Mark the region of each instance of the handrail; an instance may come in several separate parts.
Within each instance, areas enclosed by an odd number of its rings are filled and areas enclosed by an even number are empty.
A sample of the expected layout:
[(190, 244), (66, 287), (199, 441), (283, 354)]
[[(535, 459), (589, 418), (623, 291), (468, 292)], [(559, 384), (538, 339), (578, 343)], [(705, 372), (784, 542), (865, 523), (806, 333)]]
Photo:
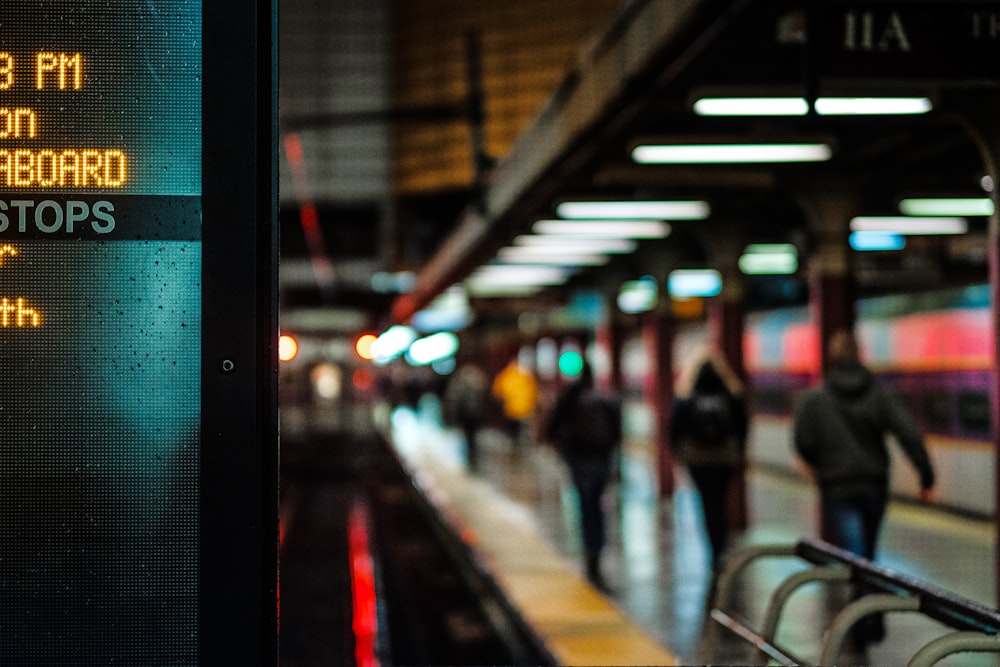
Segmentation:
[(796, 546), (797, 552), (804, 558), (814, 563), (838, 561), (852, 566), (855, 581), (889, 593), (918, 595), (921, 601), (920, 612), (958, 630), (969, 630), (992, 634), (1000, 633), (1000, 611), (986, 606), (902, 573), (897, 572), (822, 541), (813, 539), (801, 539)]
[[(752, 545), (736, 551), (728, 561), (717, 582), (710, 618), (703, 640), (701, 662), (711, 664), (719, 627), (729, 630), (757, 649), (756, 656), (760, 661), (774, 660), (784, 665), (802, 665), (807, 663), (793, 656), (789, 650), (774, 643), (777, 629), (785, 603), (798, 588), (809, 582), (850, 582), (863, 585), (875, 592), (848, 603), (829, 623), (821, 651), (820, 664), (834, 664), (852, 625), (866, 616), (877, 613), (916, 612), (942, 623), (956, 631), (933, 640), (918, 650), (911, 659), (908, 667), (928, 667), (949, 654), (960, 652), (1000, 652), (1000, 611), (885, 567), (819, 540), (806, 538), (793, 545)], [(788, 576), (771, 595), (760, 629), (754, 631), (747, 622), (739, 620), (724, 610), (736, 579), (752, 561), (767, 557), (796, 557), (809, 563), (811, 567)]]

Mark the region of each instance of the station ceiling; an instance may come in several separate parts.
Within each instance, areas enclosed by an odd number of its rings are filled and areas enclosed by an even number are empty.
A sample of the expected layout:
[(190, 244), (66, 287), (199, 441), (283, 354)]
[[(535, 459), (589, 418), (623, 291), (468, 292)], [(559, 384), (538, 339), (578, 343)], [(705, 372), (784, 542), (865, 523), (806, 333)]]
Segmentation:
[[(496, 165), (482, 173), (482, 186), (448, 202), (456, 221), (416, 271), (415, 287), (407, 294), (367, 301), (386, 309), (375, 318), (403, 321), (484, 263), (539, 219), (554, 217), (559, 201), (587, 199), (699, 199), (710, 203), (712, 214), (708, 220), (675, 222), (669, 238), (642, 242), (638, 251), (596, 269), (582, 271), (563, 287), (544, 290), (530, 299), (476, 299), (473, 307), (493, 318), (553, 306), (581, 285), (604, 290), (609, 284), (651, 273), (662, 279), (668, 269), (710, 265), (718, 239), (794, 243), (804, 259), (816, 248), (818, 229), (809, 203), (818, 192), (854, 198), (858, 214), (896, 214), (900, 198), (920, 196), (984, 196), (986, 169), (981, 148), (973, 138), (977, 118), (996, 108), (999, 2), (802, 2), (767, 0), (662, 0), (626, 3), (602, 33), (573, 62), (543, 108)], [(856, 255), (854, 271), (863, 292), (928, 289), (946, 284), (968, 284), (987, 281), (987, 219), (971, 217), (968, 235), (913, 238), (903, 252)], [(699, 97), (781, 96), (814, 97), (925, 96), (934, 104), (931, 112), (910, 116), (705, 117), (693, 113), (692, 102)], [(631, 158), (631, 149), (640, 143), (770, 143), (788, 141), (823, 141), (832, 147), (832, 158), (819, 164), (641, 166)], [(797, 275), (775, 288), (758, 278), (748, 291), (748, 308), (769, 306), (804, 293), (787, 289), (789, 280), (805, 285), (805, 259)]]

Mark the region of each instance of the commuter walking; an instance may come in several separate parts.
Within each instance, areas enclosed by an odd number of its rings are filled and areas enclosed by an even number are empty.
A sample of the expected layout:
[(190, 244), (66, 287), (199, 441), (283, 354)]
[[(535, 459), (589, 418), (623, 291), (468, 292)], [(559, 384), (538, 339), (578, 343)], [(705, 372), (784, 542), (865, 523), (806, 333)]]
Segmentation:
[(445, 411), (449, 421), (459, 427), (464, 437), (466, 449), (466, 463), (469, 471), (477, 471), (479, 463), (478, 433), (488, 400), (490, 388), (489, 380), (484, 371), (470, 362), (459, 368), (446, 387), (444, 399)]
[(546, 428), (546, 439), (557, 448), (568, 467), (579, 501), (580, 524), (587, 577), (600, 589), (609, 591), (601, 569), (601, 553), (606, 541), (606, 521), (602, 506), (602, 498), (611, 476), (616, 451), (620, 445), (622, 437), (622, 419), (620, 406), (614, 398), (596, 390), (590, 365), (585, 365), (579, 377), (562, 392), (556, 402)]
[(525, 424), (533, 415), (538, 399), (538, 385), (533, 375), (514, 358), (494, 378), (491, 388), (492, 395), (500, 401), (510, 436), (516, 450), (522, 446), (526, 437)]
[(700, 496), (703, 520), (708, 539), (713, 568), (717, 568), (727, 546), (730, 523), (729, 496), (732, 481), (744, 464), (748, 422), (743, 385), (720, 353), (708, 353), (697, 358), (676, 390), (669, 423), (670, 441), (676, 457), (686, 468)]
[[(827, 348), (828, 370), (821, 384), (807, 391), (796, 406), (793, 430), (794, 448), (811, 470), (819, 489), (821, 536), (828, 542), (870, 560), (876, 557), (878, 538), (888, 499), (890, 461), (885, 436), (892, 433), (919, 474), (922, 500), (928, 498), (935, 482), (934, 471), (920, 432), (911, 413), (885, 389), (876, 382), (870, 370), (861, 363), (857, 340), (851, 331), (839, 330), (830, 337)], [(884, 633), (880, 616), (862, 628), (861, 642), (881, 640)]]

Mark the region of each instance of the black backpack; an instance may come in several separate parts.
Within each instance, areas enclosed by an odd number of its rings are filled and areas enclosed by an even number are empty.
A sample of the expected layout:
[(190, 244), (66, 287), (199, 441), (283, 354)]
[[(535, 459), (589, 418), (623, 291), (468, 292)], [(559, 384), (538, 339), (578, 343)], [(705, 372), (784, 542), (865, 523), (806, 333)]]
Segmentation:
[(732, 433), (733, 427), (733, 407), (731, 397), (724, 392), (695, 394), (690, 399), (691, 406), (690, 425), (691, 436), (700, 444), (709, 445), (716, 445), (724, 443)]
[(621, 437), (621, 413), (615, 401), (592, 390), (587, 390), (580, 396), (573, 411), (572, 435), (569, 444), (570, 449), (579, 454), (605, 454), (611, 452), (618, 444)]

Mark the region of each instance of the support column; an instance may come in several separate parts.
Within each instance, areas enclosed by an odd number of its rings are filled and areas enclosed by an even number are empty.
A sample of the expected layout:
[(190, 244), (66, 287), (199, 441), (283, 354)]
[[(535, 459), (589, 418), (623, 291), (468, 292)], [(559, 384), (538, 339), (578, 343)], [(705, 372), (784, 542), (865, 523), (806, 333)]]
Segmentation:
[(849, 245), (850, 221), (858, 212), (859, 206), (856, 189), (846, 182), (824, 179), (824, 181), (807, 188), (803, 194), (812, 234), (817, 248), (809, 259), (810, 306), (817, 336), (815, 353), (821, 364), (814, 371), (816, 380), (826, 371), (825, 343), (833, 332), (842, 329), (853, 330), (856, 322), (855, 302), (856, 290)]
[(643, 322), (643, 338), (651, 360), (651, 372), (648, 376), (649, 385), (645, 392), (651, 402), (654, 422), (654, 446), (656, 454), (656, 468), (659, 493), (660, 498), (667, 498), (672, 496), (675, 486), (672, 451), (669, 439), (669, 417), (674, 398), (673, 343), (674, 326), (669, 299), (665, 297), (661, 299), (664, 305), (647, 314)]
[(618, 394), (623, 389), (622, 352), (624, 343), (625, 327), (620, 313), (615, 302), (615, 294), (607, 293), (604, 297), (607, 314), (596, 327), (594, 334), (596, 344), (607, 356), (608, 365), (606, 374), (602, 374), (598, 379), (602, 389)]
[[(745, 331), (745, 292), (744, 277), (738, 266), (738, 260), (745, 246), (741, 222), (737, 220), (728, 223), (726, 232), (708, 243), (713, 262), (722, 275), (722, 293), (709, 303), (708, 318), (711, 345), (722, 353), (732, 369), (746, 383), (747, 375), (744, 363), (743, 342)], [(745, 465), (734, 477), (729, 489), (727, 501), (728, 506), (729, 528), (732, 532), (745, 530), (749, 524)]]
[[(994, 345), (992, 384), (990, 394), (990, 406), (994, 459), (995, 498), (1000, 499), (1000, 370), (997, 365), (1000, 360), (1000, 194), (998, 190), (1000, 186), (1000, 95), (992, 94), (979, 90), (969, 95), (972, 99), (965, 99), (959, 94), (948, 100), (953, 103), (966, 130), (979, 147), (986, 174), (991, 177), (993, 184), (991, 195), (995, 207), (988, 224), (989, 274)], [(1000, 581), (1000, 550), (994, 549), (994, 581)], [(995, 512), (994, 536), (1000, 537), (1000, 512)], [(998, 604), (1000, 604), (1000, 592), (998, 592)]]

